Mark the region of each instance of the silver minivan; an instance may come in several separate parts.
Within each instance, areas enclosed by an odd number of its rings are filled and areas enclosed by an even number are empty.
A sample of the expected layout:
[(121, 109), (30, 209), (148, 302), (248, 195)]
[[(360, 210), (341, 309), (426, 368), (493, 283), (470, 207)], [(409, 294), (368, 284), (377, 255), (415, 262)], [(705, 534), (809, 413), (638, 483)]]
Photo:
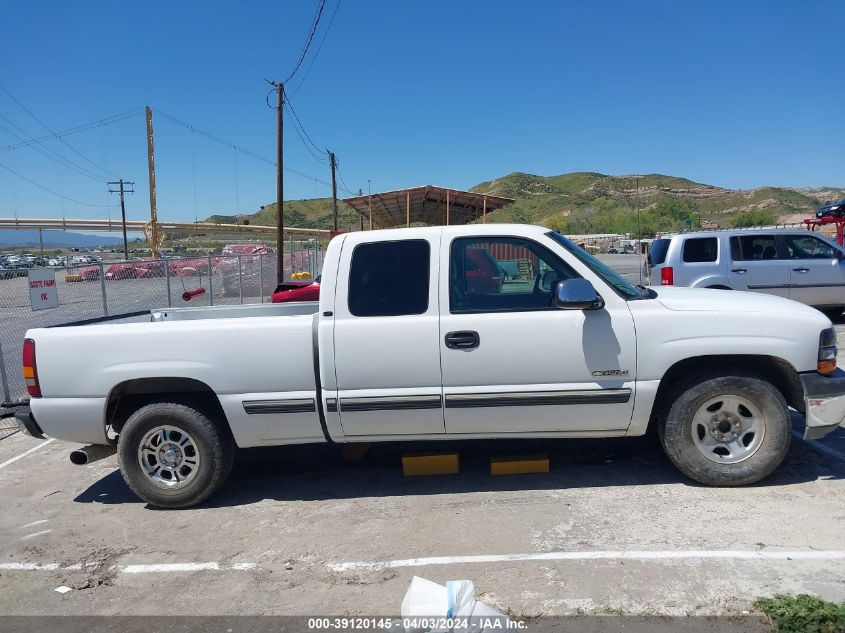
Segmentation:
[(831, 316), (839, 316), (845, 308), (845, 251), (829, 238), (801, 229), (738, 229), (683, 233), (653, 240), (644, 265), (644, 271), (650, 285), (665, 285), (740, 290), (778, 295), (816, 307)]

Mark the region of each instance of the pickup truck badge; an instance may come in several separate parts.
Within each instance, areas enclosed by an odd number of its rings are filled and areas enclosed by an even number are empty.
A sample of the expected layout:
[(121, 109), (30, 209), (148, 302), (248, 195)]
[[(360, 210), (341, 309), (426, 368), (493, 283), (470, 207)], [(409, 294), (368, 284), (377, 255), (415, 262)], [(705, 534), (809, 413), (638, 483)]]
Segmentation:
[(615, 370), (601, 370), (593, 371), (592, 374), (593, 377), (606, 377), (623, 376), (627, 376), (629, 372), (626, 370), (617, 369)]

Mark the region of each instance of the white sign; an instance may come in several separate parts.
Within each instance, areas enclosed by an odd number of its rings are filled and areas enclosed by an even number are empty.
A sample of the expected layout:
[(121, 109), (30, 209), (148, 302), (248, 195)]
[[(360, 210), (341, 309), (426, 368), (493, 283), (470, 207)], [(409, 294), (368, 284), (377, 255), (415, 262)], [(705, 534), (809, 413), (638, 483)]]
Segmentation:
[(33, 311), (57, 307), (58, 305), (58, 296), (55, 278), (55, 270), (42, 268), (34, 268), (29, 270), (28, 277), (31, 305)]

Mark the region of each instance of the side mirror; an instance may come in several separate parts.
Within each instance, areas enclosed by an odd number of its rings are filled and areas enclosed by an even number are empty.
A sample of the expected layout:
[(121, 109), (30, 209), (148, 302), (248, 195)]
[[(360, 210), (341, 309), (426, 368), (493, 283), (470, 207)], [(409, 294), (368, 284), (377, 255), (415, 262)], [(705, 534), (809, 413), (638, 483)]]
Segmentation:
[(597, 310), (604, 307), (605, 302), (588, 280), (577, 278), (563, 281), (558, 284), (556, 289), (554, 298), (555, 306), (561, 309), (574, 310)]

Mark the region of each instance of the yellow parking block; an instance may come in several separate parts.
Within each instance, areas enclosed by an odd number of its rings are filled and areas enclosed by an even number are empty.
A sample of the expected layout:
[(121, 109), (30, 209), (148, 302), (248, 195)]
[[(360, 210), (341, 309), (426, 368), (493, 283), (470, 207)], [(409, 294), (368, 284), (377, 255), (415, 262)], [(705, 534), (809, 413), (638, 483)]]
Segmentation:
[(448, 453), (444, 454), (426, 454), (402, 455), (403, 471), (403, 476), (437, 475), (454, 474), (459, 473), (459, 457), (458, 453)]
[(496, 457), (490, 459), (490, 465), (491, 475), (507, 475), (537, 473), (549, 473), (549, 460), (546, 454), (533, 455)]

